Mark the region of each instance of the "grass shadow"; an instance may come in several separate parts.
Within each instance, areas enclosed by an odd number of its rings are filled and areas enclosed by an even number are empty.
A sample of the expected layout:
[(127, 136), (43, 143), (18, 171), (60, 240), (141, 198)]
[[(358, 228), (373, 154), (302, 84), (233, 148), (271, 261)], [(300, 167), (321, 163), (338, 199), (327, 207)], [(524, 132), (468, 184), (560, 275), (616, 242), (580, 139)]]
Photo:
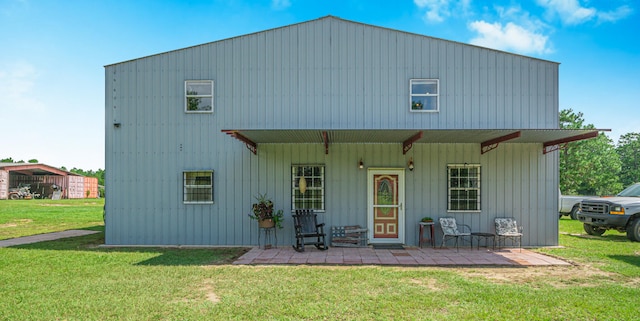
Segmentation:
[(98, 233), (82, 236), (65, 238), (57, 240), (11, 246), (6, 248), (56, 251), (82, 251), (104, 253), (150, 253), (155, 255), (152, 258), (138, 262), (132, 265), (149, 266), (183, 266), (206, 265), (223, 265), (231, 263), (250, 250), (248, 248), (240, 247), (216, 248), (197, 248), (153, 247), (102, 247), (104, 244), (104, 226), (97, 226), (84, 229), (89, 230), (100, 231)]
[(79, 229), (80, 230), (88, 230), (104, 232), (105, 226), (103, 225), (97, 225), (95, 226), (87, 227)]
[(563, 234), (565, 235), (573, 238), (577, 238), (583, 240), (603, 241), (620, 242), (632, 242), (624, 235), (618, 235), (608, 234), (610, 235), (605, 234), (601, 236), (597, 236), (585, 234), (581, 234), (567, 233), (568, 234)]
[(640, 267), (640, 255), (611, 255), (610, 258), (627, 263), (628, 264), (638, 267)]
[(161, 250), (161, 254), (150, 259), (134, 264), (141, 266), (175, 266), (198, 265), (219, 265), (230, 264), (245, 253), (250, 250), (246, 248), (224, 248), (202, 249), (170, 249), (156, 248), (155, 251)]

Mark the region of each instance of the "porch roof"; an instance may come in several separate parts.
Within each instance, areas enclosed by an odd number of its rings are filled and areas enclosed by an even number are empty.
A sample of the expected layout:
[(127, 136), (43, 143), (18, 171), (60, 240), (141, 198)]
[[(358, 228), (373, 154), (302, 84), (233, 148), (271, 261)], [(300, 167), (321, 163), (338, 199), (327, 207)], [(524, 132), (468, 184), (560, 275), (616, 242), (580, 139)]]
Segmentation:
[(481, 143), (482, 153), (492, 150), (500, 143), (542, 143), (544, 153), (557, 149), (568, 142), (587, 139), (596, 137), (599, 132), (610, 131), (610, 129), (435, 129), (299, 129), (224, 129), (223, 132), (245, 143), (254, 154), (258, 144), (275, 143), (315, 143), (324, 144), (328, 154), (329, 144), (338, 143), (398, 143), (403, 144), (403, 152), (407, 152), (413, 143)]

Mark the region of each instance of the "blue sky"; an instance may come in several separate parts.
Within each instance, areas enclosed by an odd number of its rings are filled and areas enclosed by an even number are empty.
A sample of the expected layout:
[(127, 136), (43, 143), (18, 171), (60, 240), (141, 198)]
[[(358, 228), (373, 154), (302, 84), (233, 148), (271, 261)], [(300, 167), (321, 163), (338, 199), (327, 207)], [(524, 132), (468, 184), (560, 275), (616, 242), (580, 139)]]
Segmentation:
[(584, 112), (586, 122), (601, 128), (613, 129), (607, 136), (616, 141), (621, 134), (640, 131), (640, 2), (629, 0), (532, 0), (528, 1), (502, 0), (491, 1), (405, 0), (386, 1), (326, 0), (203, 1), (69, 0), (0, 0), (0, 158), (11, 157), (15, 160), (37, 159), (52, 166), (95, 170), (104, 166), (104, 65), (332, 15), (349, 20), (522, 54), (560, 63), (560, 108)]

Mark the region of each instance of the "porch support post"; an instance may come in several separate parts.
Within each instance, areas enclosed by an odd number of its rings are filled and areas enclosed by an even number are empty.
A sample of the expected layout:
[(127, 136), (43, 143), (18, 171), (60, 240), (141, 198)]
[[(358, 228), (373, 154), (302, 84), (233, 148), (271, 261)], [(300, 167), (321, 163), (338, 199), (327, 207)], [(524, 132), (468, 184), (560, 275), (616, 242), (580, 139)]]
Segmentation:
[(222, 132), (226, 133), (226, 134), (239, 140), (244, 143), (248, 150), (249, 149), (255, 156), (257, 153), (257, 144), (248, 138), (239, 133), (238, 131), (234, 130), (222, 130)]
[(498, 147), (499, 143), (518, 138), (521, 136), (521, 132), (517, 130), (517, 132), (492, 139), (481, 143), (481, 154), (483, 154), (492, 150)]
[(575, 141), (584, 140), (597, 137), (600, 131), (595, 130), (595, 131), (584, 134), (574, 136), (556, 140), (545, 142), (543, 144), (543, 155), (553, 151), (566, 147), (567, 143)]
[(324, 144), (325, 150), (325, 154), (328, 154), (328, 143), (329, 145), (328, 135), (327, 131), (323, 131), (322, 133), (322, 137)]
[(403, 142), (403, 155), (407, 153), (412, 147), (413, 143), (417, 141), (422, 138), (423, 134), (423, 131), (419, 131), (418, 133), (412, 136)]

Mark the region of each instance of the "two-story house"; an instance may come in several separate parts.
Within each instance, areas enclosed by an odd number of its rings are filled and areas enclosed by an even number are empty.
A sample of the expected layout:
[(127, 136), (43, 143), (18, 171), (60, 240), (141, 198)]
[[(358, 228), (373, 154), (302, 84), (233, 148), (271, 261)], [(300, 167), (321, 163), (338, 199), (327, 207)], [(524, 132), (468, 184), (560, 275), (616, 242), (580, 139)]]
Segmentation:
[(598, 130), (559, 130), (558, 63), (461, 43), (354, 22), (328, 16), (319, 19), (105, 66), (106, 96), (106, 244), (112, 245), (257, 245), (258, 225), (248, 217), (255, 195), (266, 193), (285, 214), (284, 228), (276, 233), (280, 244), (293, 243), (291, 211), (301, 208), (314, 209), (328, 226), (359, 225), (369, 228), (369, 242), (417, 245), (419, 218), (451, 216), (479, 232), (493, 232), (494, 217), (513, 217), (524, 226), (524, 246), (558, 245), (558, 147), (565, 142), (594, 137)]

